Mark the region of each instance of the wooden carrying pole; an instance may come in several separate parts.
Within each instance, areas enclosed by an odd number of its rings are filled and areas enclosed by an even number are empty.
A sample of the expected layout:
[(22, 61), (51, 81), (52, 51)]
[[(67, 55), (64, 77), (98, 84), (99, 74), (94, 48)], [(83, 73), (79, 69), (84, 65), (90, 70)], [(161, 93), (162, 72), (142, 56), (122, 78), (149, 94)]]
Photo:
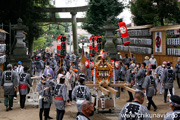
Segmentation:
[(133, 93), (133, 94), (137, 91), (129, 87), (125, 86), (124, 85), (124, 89)]
[(115, 95), (117, 95), (118, 91), (114, 89), (111, 87), (107, 87), (107, 91), (108, 90)]
[(102, 92), (107, 95), (109, 95), (110, 91), (106, 89), (105, 88), (100, 86), (101, 87), (99, 87)]
[(89, 87), (99, 87), (99, 84), (85, 84)]
[(124, 87), (126, 85), (122, 84), (110, 84), (110, 87)]
[(128, 48), (130, 55), (131, 61), (132, 59), (132, 57), (130, 47), (129, 45)]
[(63, 61), (63, 59), (64, 58), (60, 57), (60, 61), (59, 68), (61, 68), (61, 63), (63, 63), (62, 59)]

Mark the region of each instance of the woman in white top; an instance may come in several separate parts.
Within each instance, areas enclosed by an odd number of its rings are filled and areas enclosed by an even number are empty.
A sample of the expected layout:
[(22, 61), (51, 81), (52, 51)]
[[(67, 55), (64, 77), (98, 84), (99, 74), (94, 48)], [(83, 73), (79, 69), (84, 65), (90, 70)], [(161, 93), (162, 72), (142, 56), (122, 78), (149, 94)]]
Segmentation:
[(155, 68), (157, 67), (157, 63), (156, 59), (152, 53), (150, 60), (149, 58), (150, 65), (151, 64), (153, 67), (152, 68), (156, 67)]
[(64, 77), (64, 72), (63, 68), (61, 68), (58, 70), (57, 83), (58, 84), (60, 84), (60, 79), (63, 75)]
[(72, 67), (67, 66), (69, 67), (67, 67), (67, 72), (65, 76), (65, 84), (67, 87), (67, 88), (69, 95), (69, 103), (66, 105), (72, 105), (72, 88), (71, 84), (72, 86), (72, 81), (74, 72), (72, 71)]

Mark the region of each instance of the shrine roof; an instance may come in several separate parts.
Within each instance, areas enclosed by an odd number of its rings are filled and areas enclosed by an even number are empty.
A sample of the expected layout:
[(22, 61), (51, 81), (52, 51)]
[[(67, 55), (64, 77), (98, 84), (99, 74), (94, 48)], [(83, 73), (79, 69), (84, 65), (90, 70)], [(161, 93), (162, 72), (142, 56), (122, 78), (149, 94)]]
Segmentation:
[(8, 32), (4, 31), (6, 30), (0, 29), (1, 34), (2, 33), (4, 33), (8, 34)]
[(150, 29), (151, 32), (155, 32), (158, 31), (156, 32), (161, 31), (165, 31), (169, 30), (180, 29), (180, 25), (170, 25), (168, 26), (162, 26), (154, 27)]
[(141, 26), (137, 26), (131, 27), (127, 27), (128, 30), (134, 30), (141, 29), (145, 29), (152, 28), (154, 26), (152, 25), (143, 25)]

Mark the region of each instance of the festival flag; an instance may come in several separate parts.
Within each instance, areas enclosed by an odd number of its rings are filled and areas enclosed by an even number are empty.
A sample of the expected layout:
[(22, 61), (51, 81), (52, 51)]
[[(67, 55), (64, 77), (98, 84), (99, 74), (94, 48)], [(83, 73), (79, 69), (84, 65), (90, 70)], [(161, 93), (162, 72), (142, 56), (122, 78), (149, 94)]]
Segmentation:
[(119, 25), (119, 29), (121, 34), (121, 37), (124, 38), (129, 37), (128, 31), (126, 26), (125, 22), (119, 22), (118, 25)]
[(84, 56), (84, 46), (82, 46), (82, 52), (81, 56), (82, 54), (81, 59), (81, 72), (85, 74), (86, 76), (86, 72), (87, 70), (85, 64), (87, 58)]

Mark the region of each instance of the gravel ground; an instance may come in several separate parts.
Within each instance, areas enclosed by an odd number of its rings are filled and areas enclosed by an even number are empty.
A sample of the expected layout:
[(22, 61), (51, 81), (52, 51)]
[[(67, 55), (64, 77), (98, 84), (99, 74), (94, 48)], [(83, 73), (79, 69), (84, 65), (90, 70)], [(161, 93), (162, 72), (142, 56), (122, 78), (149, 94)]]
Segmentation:
[[(18, 100), (15, 100), (13, 110), (11, 111), (6, 112), (5, 109), (4, 104), (2, 103), (0, 103), (0, 120), (37, 120), (40, 118), (38, 117), (39, 109), (35, 106), (27, 105), (25, 110), (20, 110), (19, 103), (18, 105)], [(127, 98), (128, 100), (128, 95), (127, 91), (123, 91), (125, 92), (121, 92), (121, 96), (120, 99), (116, 99), (116, 109), (111, 113), (106, 112), (108, 111), (102, 111), (99, 113), (97, 114), (96, 112), (94, 116), (89, 119), (94, 120), (118, 120), (119, 113), (122, 108), (126, 103)], [(169, 108), (169, 103), (164, 103), (163, 96), (158, 94), (153, 98), (155, 102), (155, 103), (158, 107), (158, 109), (155, 113), (152, 108), (150, 111), (151, 114), (164, 114), (171, 111), (170, 106)], [(71, 106), (67, 106), (65, 111), (64, 120), (75, 120), (77, 111), (76, 106), (75, 104)], [(51, 107), (50, 116), (54, 118), (55, 120), (56, 116), (56, 112), (54, 104)], [(180, 89), (178, 89), (176, 83), (177, 83), (175, 80), (175, 91), (176, 95), (180, 95)], [(163, 120), (163, 117), (159, 118), (155, 117), (157, 118), (152, 118), (152, 120)], [(145, 98), (144, 105), (147, 106), (147, 101)], [(0, 98), (1, 102), (3, 102), (3, 98)], [(2, 93), (2, 90), (1, 91)]]

